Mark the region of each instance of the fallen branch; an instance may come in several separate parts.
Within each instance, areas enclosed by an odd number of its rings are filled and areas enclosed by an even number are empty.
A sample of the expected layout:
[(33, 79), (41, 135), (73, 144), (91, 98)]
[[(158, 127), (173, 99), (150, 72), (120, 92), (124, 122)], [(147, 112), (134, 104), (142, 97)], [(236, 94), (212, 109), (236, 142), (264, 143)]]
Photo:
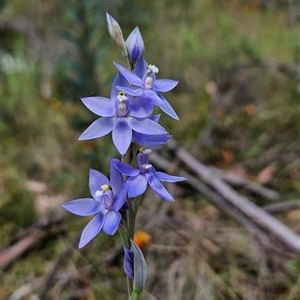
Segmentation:
[(7, 268), (14, 260), (26, 252), (38, 242), (43, 239), (57, 233), (61, 231), (61, 226), (57, 227), (63, 220), (65, 214), (63, 210), (61, 210), (54, 212), (51, 217), (44, 216), (39, 219), (29, 228), (23, 231), (17, 240), (10, 245), (5, 247), (0, 250), (0, 268), (3, 269)]
[(247, 189), (254, 193), (259, 194), (265, 198), (271, 201), (278, 201), (280, 198), (279, 194), (273, 190), (270, 189), (249, 180), (245, 177), (235, 174), (232, 172), (219, 169), (215, 167), (210, 167), (210, 168), (213, 172), (215, 174), (231, 184), (236, 185), (242, 186)]
[(268, 205), (263, 207), (263, 209), (269, 213), (273, 214), (285, 212), (300, 208), (300, 200), (288, 200), (290, 201), (286, 201), (278, 203)]
[(250, 201), (245, 197), (240, 195), (221, 179), (215, 176), (210, 169), (201, 163), (186, 150), (178, 146), (174, 140), (170, 140), (167, 144), (170, 150), (174, 151), (177, 158), (190, 168), (194, 172), (201, 177), (203, 181), (207, 183), (211, 186), (221, 195), (235, 207), (260, 227), (265, 228), (283, 242), (286, 246), (295, 251), (300, 252), (300, 237), (289, 228), (265, 211)]
[(72, 256), (74, 248), (73, 244), (67, 248), (60, 256), (56, 261), (50, 272), (47, 275), (44, 280), (42, 287), (41, 293), (41, 297), (39, 298), (44, 299), (44, 300), (49, 299), (49, 295), (48, 295), (54, 281), (57, 281), (57, 277), (56, 279), (55, 277), (59, 269), (63, 266), (68, 263), (68, 259)]
[[(183, 177), (187, 178), (187, 183), (191, 186), (197, 191), (204, 195), (217, 206), (230, 216), (243, 225), (254, 235), (258, 237), (260, 242), (266, 247), (273, 248), (270, 243), (268, 236), (254, 223), (250, 219), (246, 218), (243, 214), (221, 196), (209, 187), (193, 176), (187, 172), (177, 168), (176, 174)], [(160, 168), (164, 169), (170, 169), (171, 163), (167, 160), (161, 157), (157, 153), (152, 153), (150, 157), (150, 161)]]

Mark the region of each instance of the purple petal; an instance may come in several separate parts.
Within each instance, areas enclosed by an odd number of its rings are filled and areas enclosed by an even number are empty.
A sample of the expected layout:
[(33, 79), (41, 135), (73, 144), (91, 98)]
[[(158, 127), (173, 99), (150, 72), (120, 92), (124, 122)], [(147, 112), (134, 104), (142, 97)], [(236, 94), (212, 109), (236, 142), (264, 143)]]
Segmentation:
[(116, 86), (116, 88), (120, 91), (122, 91), (129, 95), (134, 96), (139, 96), (143, 95), (144, 91), (142, 88), (128, 87), (120, 86)]
[(101, 186), (105, 184), (110, 185), (110, 183), (106, 176), (103, 175), (103, 174), (96, 170), (92, 169), (90, 169), (89, 174), (89, 187), (91, 195), (95, 198), (96, 191), (100, 190)]
[(167, 133), (165, 129), (160, 125), (154, 121), (150, 119), (136, 119), (132, 117), (127, 117), (127, 120), (132, 129), (137, 132), (150, 135), (151, 134), (155, 134), (153, 135), (160, 134), (165, 134)]
[(149, 173), (145, 173), (147, 180), (152, 189), (159, 195), (164, 199), (168, 201), (172, 202), (176, 201), (173, 198), (161, 183), (155, 176), (152, 172), (147, 172)]
[(137, 98), (133, 98), (129, 103), (129, 116), (140, 118), (145, 118), (150, 116), (151, 115), (153, 111), (153, 107), (152, 103), (143, 97), (135, 97)]
[(172, 182), (177, 182), (187, 180), (186, 178), (182, 177), (175, 176), (169, 175), (165, 173), (161, 172), (155, 172), (155, 175), (157, 179), (161, 181)]
[(114, 62), (115, 67), (119, 70), (120, 73), (124, 76), (127, 81), (133, 85), (140, 87), (143, 87), (143, 82), (139, 77), (132, 73), (127, 69), (121, 65)]
[(118, 118), (115, 126), (112, 133), (112, 136), (114, 144), (118, 150), (121, 155), (124, 155), (128, 149), (131, 143), (132, 137), (132, 130), (130, 126), (127, 121), (127, 118)]
[(114, 127), (116, 121), (116, 117), (109, 117), (111, 118), (106, 117), (102, 117), (93, 122), (84, 132), (80, 135), (79, 140), (88, 140), (101, 137), (104, 136), (110, 132)]
[(176, 113), (172, 107), (166, 99), (160, 92), (159, 94), (158, 94), (161, 99), (165, 100), (159, 107), (167, 114), (173, 118), (179, 121), (179, 118)]
[(127, 191), (130, 198), (131, 197), (135, 197), (140, 195), (144, 193), (147, 187), (147, 182), (146, 178), (144, 174), (139, 174), (138, 176), (134, 177), (129, 177), (126, 182)]
[(117, 230), (121, 219), (121, 215), (120, 213), (113, 210), (109, 210), (106, 215), (105, 217), (105, 221), (103, 227), (103, 231), (110, 235), (113, 235), (116, 231)]
[(116, 211), (119, 211), (124, 204), (126, 200), (127, 193), (127, 189), (125, 188), (125, 184), (124, 184), (122, 189), (115, 195), (115, 199), (112, 206), (112, 209)]
[(79, 244), (79, 248), (81, 248), (83, 247), (91, 241), (101, 230), (103, 226), (104, 220), (104, 214), (100, 213), (99, 213), (89, 222), (82, 232)]
[(157, 123), (159, 123), (159, 122), (161, 115), (162, 114), (157, 114), (151, 117), (151, 119)]
[(110, 97), (111, 100), (115, 100), (119, 93), (119, 89), (118, 91), (117, 86), (121, 86), (128, 87), (129, 85), (125, 78), (119, 72), (115, 77), (112, 85)]
[(134, 131), (133, 134), (133, 142), (137, 144), (142, 147), (148, 148), (153, 150), (158, 148), (166, 143), (172, 136), (168, 134), (158, 135), (151, 135), (141, 134)]
[(124, 188), (124, 181), (122, 173), (117, 169), (114, 166), (111, 161), (110, 166), (110, 182), (114, 195), (116, 195), (120, 190)]
[(161, 92), (167, 92), (173, 89), (178, 83), (179, 82), (174, 80), (168, 79), (156, 79), (154, 85), (154, 90)]
[(142, 79), (148, 67), (148, 64), (144, 59), (140, 59), (137, 63), (133, 71), (134, 71), (134, 74), (138, 76), (138, 77)]
[(114, 115), (114, 102), (111, 100), (107, 98), (101, 97), (87, 97), (85, 98), (81, 98), (82, 101), (87, 108), (91, 111), (97, 115), (105, 117), (110, 117)]
[(163, 105), (164, 103), (164, 102), (157, 94), (157, 93), (152, 90), (144, 90), (144, 97), (148, 100), (146, 101), (151, 101), (154, 105), (159, 106)]
[(102, 210), (103, 206), (102, 203), (99, 202), (94, 199), (90, 198), (80, 198), (82, 199), (78, 199), (67, 202), (63, 204), (62, 205), (63, 208), (72, 213), (76, 215), (83, 216), (89, 216), (97, 213)]
[(124, 270), (126, 274), (129, 278), (133, 279), (134, 274), (133, 267), (133, 252), (126, 248), (124, 248), (124, 262), (123, 264)]
[(128, 176), (137, 176), (140, 172), (140, 170), (120, 161), (120, 160), (113, 158), (111, 159), (110, 160), (112, 165), (122, 173)]

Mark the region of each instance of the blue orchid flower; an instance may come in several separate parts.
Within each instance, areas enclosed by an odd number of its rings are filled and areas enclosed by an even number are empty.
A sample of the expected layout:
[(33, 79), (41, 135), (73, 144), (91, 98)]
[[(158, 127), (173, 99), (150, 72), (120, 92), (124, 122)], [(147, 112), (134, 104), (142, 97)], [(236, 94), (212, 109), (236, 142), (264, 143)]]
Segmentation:
[(130, 165), (124, 163), (117, 159), (110, 159), (112, 165), (122, 173), (125, 175), (129, 176), (125, 184), (127, 189), (128, 195), (130, 197), (136, 197), (144, 193), (147, 187), (147, 184), (162, 198), (168, 201), (173, 202), (175, 201), (168, 191), (165, 188), (160, 181), (173, 182), (177, 182), (182, 181), (187, 179), (183, 177), (172, 176), (162, 172), (158, 172), (148, 161), (148, 154), (151, 153), (151, 149), (147, 149), (141, 148), (137, 156), (137, 160), (139, 168), (135, 168)]
[(97, 138), (104, 136), (112, 131), (112, 136), (113, 142), (120, 154), (124, 155), (130, 146), (132, 139), (133, 131), (140, 133), (149, 135), (166, 134), (166, 130), (160, 125), (149, 118), (153, 111), (153, 104), (146, 99), (139, 97), (133, 97), (117, 90), (115, 87), (121, 85), (125, 87), (130, 85), (128, 83), (122, 75), (118, 74), (115, 78), (112, 88), (110, 98), (100, 97), (87, 97), (81, 99), (85, 106), (94, 113), (102, 117), (93, 122), (80, 136), (78, 140), (87, 140)]
[(121, 91), (123, 91), (130, 95), (135, 96), (141, 96), (142, 98), (146, 98), (150, 102), (159, 107), (167, 114), (173, 118), (179, 120), (178, 116), (172, 107), (166, 99), (161, 93), (171, 91), (179, 82), (174, 80), (168, 79), (156, 79), (156, 74), (160, 71), (157, 67), (153, 65), (148, 65), (144, 59), (140, 59), (135, 68), (133, 73), (120, 64), (114, 62), (114, 65), (130, 84), (129, 86), (125, 86), (119, 85), (116, 87)]
[(95, 217), (87, 224), (82, 233), (79, 243), (79, 248), (83, 247), (87, 244), (103, 229), (104, 232), (110, 235), (114, 234), (118, 228), (121, 218), (121, 213), (119, 212), (126, 200), (127, 193), (122, 174), (111, 165), (110, 170), (110, 182), (107, 177), (98, 171), (90, 168), (89, 177), (89, 186), (90, 192), (93, 198), (82, 198), (70, 201), (62, 204), (62, 207), (73, 214), (81, 216), (88, 216), (95, 215)]

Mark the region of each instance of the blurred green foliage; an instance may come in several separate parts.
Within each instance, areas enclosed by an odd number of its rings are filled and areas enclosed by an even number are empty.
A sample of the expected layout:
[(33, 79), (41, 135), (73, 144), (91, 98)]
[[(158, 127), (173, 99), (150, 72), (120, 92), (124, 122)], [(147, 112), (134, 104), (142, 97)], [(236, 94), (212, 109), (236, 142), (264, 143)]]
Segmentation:
[[(70, 198), (88, 196), (87, 177), (89, 167), (96, 168), (107, 174), (109, 157), (118, 155), (109, 136), (95, 141), (77, 142), (78, 136), (96, 117), (81, 105), (80, 97), (91, 95), (109, 96), (112, 79), (117, 73), (111, 61), (123, 62), (120, 52), (108, 35), (105, 22), (105, 11), (109, 12), (121, 24), (125, 38), (136, 25), (140, 27), (146, 46), (145, 60), (158, 66), (161, 78), (172, 78), (180, 81), (179, 86), (166, 96), (182, 120), (178, 123), (162, 114), (162, 123), (174, 137), (192, 150), (194, 143), (212, 121), (213, 126), (208, 147), (204, 145), (193, 151), (202, 161), (224, 167), (242, 163), (253, 178), (269, 164), (275, 163), (276, 171), (269, 184), (287, 198), (295, 198), (300, 195), (299, 174), (299, 89), (297, 81), (274, 68), (276, 62), (293, 67), (299, 60), (299, 41), (297, 37), (297, 21), (286, 1), (220, 0), (157, 1), (116, 0), (18, 1), (0, 1), (1, 17), (1, 103), (2, 189), (0, 225), (1, 243), (6, 244), (39, 216), (35, 208), (35, 194), (28, 190), (28, 180), (45, 182), (51, 195), (62, 194)], [(212, 255), (206, 260), (214, 268), (216, 277), (206, 287), (216, 299), (229, 299), (227, 286), (238, 289), (234, 284), (239, 278), (264, 280), (260, 257), (247, 255), (246, 242), (233, 250), (225, 243), (225, 255)], [(91, 279), (96, 278), (91, 284), (96, 299), (116, 299), (125, 292), (123, 272), (118, 265), (105, 270), (104, 255), (118, 242), (103, 235), (92, 245), (86, 257), (75, 250), (72, 255), (77, 267), (82, 267)], [(49, 268), (44, 268), (67, 248), (66, 237), (59, 237), (38, 249), (39, 255), (32, 254), (16, 263), (6, 274), (3, 290), (5, 299), (29, 278), (45, 275)], [(293, 299), (292, 287), (297, 276), (295, 270), (299, 264), (299, 260), (291, 260), (289, 278), (283, 278), (276, 299)], [(183, 286), (184, 293), (192, 300), (198, 291), (191, 262), (187, 261), (187, 280)], [(69, 217), (67, 240), (76, 240), (87, 220)], [(226, 103), (213, 103), (207, 88), (210, 82), (216, 82)], [(166, 296), (164, 287), (155, 281), (161, 277), (153, 275), (152, 287), (156, 294)], [(66, 300), (78, 282), (74, 281), (61, 297)], [(234, 67), (249, 61), (254, 62), (251, 67), (233, 71)], [(156, 266), (158, 274), (169, 267), (158, 262)], [(261, 68), (259, 62), (268, 62), (271, 67)], [(232, 160), (224, 158), (224, 150), (232, 156)], [(266, 299), (267, 292), (261, 291), (260, 299)], [(170, 236), (170, 244), (176, 240)], [(165, 263), (171, 262), (172, 256)]]

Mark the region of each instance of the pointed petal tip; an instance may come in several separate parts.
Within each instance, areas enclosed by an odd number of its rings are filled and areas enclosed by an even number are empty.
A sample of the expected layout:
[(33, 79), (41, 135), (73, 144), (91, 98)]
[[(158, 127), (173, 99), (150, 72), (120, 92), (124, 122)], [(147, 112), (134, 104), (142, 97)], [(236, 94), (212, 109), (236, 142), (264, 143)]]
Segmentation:
[(164, 200), (168, 201), (169, 202), (173, 202), (171, 203), (175, 202), (175, 200), (170, 194), (168, 195), (159, 194), (160, 197)]
[(125, 155), (128, 149), (125, 150), (122, 146), (121, 148), (120, 146), (115, 144), (115, 146), (120, 154), (123, 155)]
[(122, 67), (120, 68), (124, 67), (122, 65), (118, 63), (113, 61), (114, 66), (118, 69), (118, 68)]
[(78, 249), (81, 249), (86, 246), (89, 242), (83, 242), (80, 240), (78, 244)]
[(175, 202), (175, 199), (163, 199), (169, 202), (173, 202), (171, 203)]
[(79, 136), (78, 141), (83, 141), (95, 139), (95, 138), (92, 137), (90, 138), (85, 137), (83, 134)]
[(72, 201), (67, 201), (69, 202), (66, 202), (62, 204), (61, 203), (61, 207), (67, 211), (72, 213), (72, 210), (71, 212), (69, 206), (70, 208), (70, 202)]
[(84, 133), (86, 132), (83, 132), (78, 138), (79, 141), (85, 140), (89, 140), (87, 138), (86, 139)]
[(84, 247), (92, 241), (92, 239), (83, 239), (81, 235), (78, 245), (78, 249), (82, 249)]

